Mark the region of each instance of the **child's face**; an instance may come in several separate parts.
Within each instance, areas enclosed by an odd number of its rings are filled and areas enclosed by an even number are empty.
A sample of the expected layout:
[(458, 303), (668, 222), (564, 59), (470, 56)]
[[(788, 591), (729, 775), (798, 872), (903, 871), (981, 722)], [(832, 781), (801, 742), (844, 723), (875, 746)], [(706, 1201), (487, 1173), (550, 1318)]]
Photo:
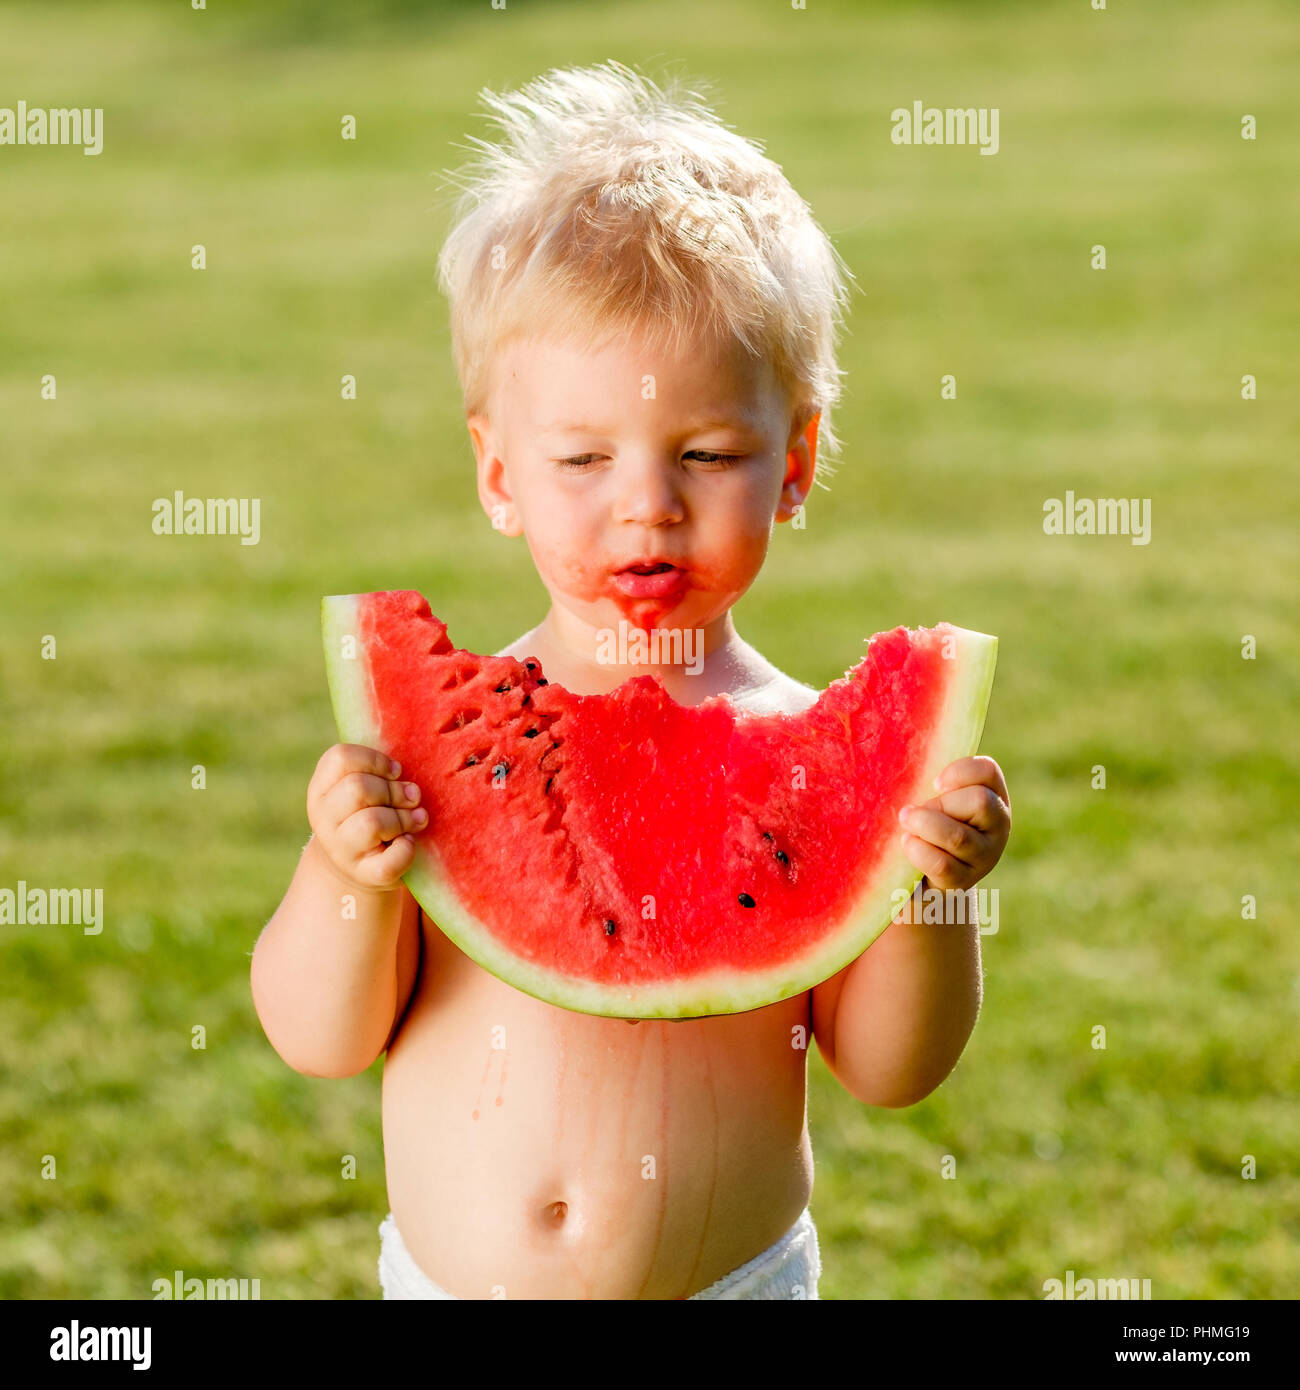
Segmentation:
[[(541, 338), (509, 345), (496, 362), (490, 414), (468, 420), (478, 461), (479, 497), (498, 529), (508, 535), (525, 534), (536, 566), (556, 608), (590, 628), (616, 628), (620, 617), (637, 627), (703, 628), (718, 622), (752, 583), (764, 560), (775, 520), (786, 520), (809, 493), (815, 462), (817, 420), (797, 421), (765, 360), (755, 360), (739, 344), (675, 353), (649, 350), (640, 339), (594, 350)], [(642, 560), (668, 562), (676, 571), (661, 579), (640, 581), (619, 571)]]

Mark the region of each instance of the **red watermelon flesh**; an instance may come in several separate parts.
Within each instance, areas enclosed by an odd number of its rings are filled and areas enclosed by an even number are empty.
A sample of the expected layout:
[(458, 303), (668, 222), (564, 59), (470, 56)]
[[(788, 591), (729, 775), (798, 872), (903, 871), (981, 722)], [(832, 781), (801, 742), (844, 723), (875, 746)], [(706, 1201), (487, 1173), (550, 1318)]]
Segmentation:
[(482, 967), (537, 998), (578, 1011), (620, 1017), (685, 1017), (739, 1012), (784, 999), (833, 975), (882, 932), (921, 876), (902, 853), (898, 809), (929, 799), (940, 768), (977, 749), (991, 688), (997, 639), (946, 625), (877, 634), (861, 662), (799, 715), (746, 713), (725, 696), (682, 707), (650, 674), (630, 678), (610, 694), (582, 696), (547, 681), (539, 662), (458, 650), (419, 593), (389, 592), (326, 598), (323, 605), (327, 667), (342, 740), (383, 749), (421, 789), (430, 819), (405, 882), (438, 926)]

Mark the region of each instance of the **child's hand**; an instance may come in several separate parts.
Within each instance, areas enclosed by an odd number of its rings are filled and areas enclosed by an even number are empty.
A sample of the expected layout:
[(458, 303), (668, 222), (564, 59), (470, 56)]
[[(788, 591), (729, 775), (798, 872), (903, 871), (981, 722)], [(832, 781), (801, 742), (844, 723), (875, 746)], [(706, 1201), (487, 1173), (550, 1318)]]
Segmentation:
[(992, 870), (1005, 848), (1011, 827), (1009, 796), (1003, 775), (996, 761), (987, 757), (967, 757), (948, 764), (936, 781), (941, 794), (918, 806), (905, 807), (898, 817), (908, 833), (903, 836), (904, 851), (915, 867), (923, 871), (930, 883), (942, 890), (967, 889)]
[(422, 830), (428, 819), (426, 811), (418, 805), (421, 793), (415, 784), (398, 781), (400, 766), (378, 750), (350, 744), (336, 744), (325, 752), (318, 764), (307, 791), (307, 812), (315, 837), (338, 874), (365, 890), (392, 890), (414, 860), (414, 836), (404, 832)]

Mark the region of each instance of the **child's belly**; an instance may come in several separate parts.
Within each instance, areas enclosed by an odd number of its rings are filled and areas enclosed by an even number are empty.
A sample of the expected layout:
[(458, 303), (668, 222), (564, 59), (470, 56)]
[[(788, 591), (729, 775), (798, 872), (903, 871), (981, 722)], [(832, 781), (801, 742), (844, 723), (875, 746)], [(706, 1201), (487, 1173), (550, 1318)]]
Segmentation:
[(388, 1193), (397, 1226), (416, 1261), (437, 1284), (460, 1298), (682, 1298), (702, 1290), (776, 1241), (795, 1221), (811, 1195), (813, 1167), (805, 1120), (805, 1064), (810, 1035), (807, 994), (747, 1014), (700, 1020), (635, 1023), (570, 1013), (528, 997), (490, 976), (426, 923), (422, 969), (410, 1010), (384, 1064), (383, 1121)]

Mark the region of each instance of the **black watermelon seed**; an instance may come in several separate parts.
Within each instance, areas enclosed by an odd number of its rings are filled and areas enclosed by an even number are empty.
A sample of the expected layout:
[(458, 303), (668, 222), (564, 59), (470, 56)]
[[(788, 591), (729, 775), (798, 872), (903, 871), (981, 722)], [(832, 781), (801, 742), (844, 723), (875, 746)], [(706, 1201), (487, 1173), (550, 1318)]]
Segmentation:
[(538, 736), (539, 731), (536, 728), (525, 731), (524, 736), (525, 737), (530, 739)]
[(544, 790), (544, 794), (548, 794), (552, 783), (554, 779), (553, 776), (547, 779)]
[(607, 935), (613, 935), (616, 930), (616, 923), (612, 920), (606, 920), (604, 924), (604, 930)]
[(527, 670), (533, 670), (537, 668), (537, 663), (533, 661), (529, 661), (525, 663)]
[(465, 766), (470, 766), (475, 765), (479, 761), (477, 756), (471, 754), (467, 759)]
[(774, 838), (770, 832), (763, 832), (762, 837), (766, 840), (770, 841)]
[(508, 693), (512, 687), (507, 683), (495, 688), (495, 693)]
[(508, 771), (508, 763), (502, 762), (494, 766), (493, 773), (494, 777), (504, 776)]
[(774, 853), (777, 860), (784, 864), (788, 864), (789, 860), (787, 855), (783, 850), (778, 850)]
[(741, 905), (746, 908), (752, 908), (756, 906), (755, 899), (747, 893), (739, 893), (738, 900)]
[(548, 679), (539, 677), (536, 683), (540, 686), (544, 686), (549, 684)]

